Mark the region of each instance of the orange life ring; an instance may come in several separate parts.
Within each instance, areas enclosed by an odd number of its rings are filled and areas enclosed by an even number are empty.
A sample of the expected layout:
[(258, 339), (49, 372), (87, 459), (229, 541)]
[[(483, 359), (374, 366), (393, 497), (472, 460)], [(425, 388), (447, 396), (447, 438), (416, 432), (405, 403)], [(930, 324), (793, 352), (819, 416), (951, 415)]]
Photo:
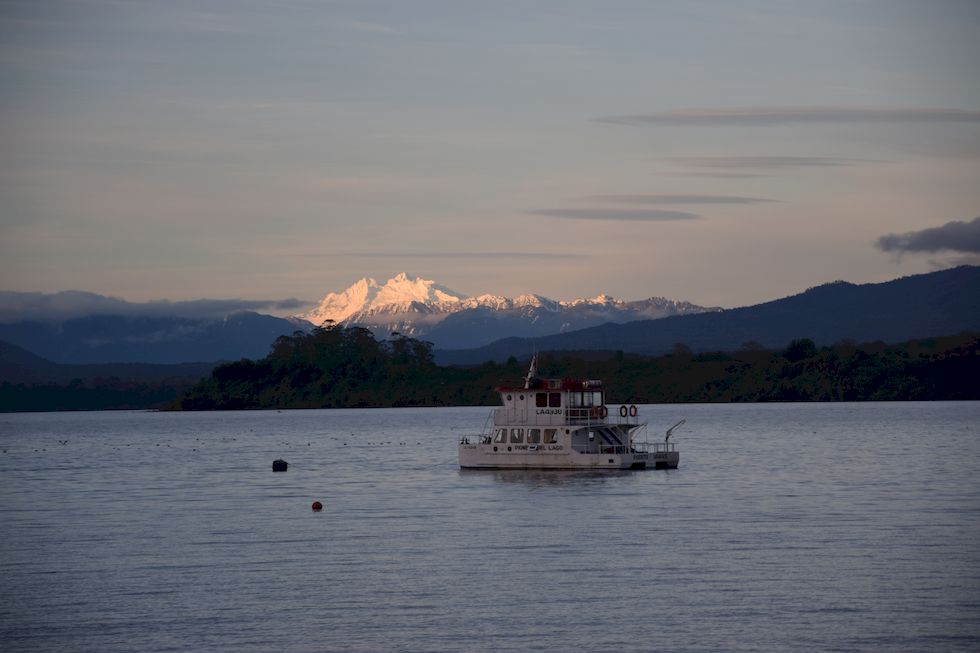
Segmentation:
[(604, 419), (608, 416), (608, 411), (607, 407), (603, 405), (604, 406), (600, 406), (598, 410), (598, 414), (600, 419)]
[(638, 413), (638, 411), (636, 405), (631, 405), (629, 408), (629, 415), (632, 417), (636, 417)]
[(626, 405), (621, 405), (620, 408), (620, 416), (625, 418), (628, 414), (628, 409)]

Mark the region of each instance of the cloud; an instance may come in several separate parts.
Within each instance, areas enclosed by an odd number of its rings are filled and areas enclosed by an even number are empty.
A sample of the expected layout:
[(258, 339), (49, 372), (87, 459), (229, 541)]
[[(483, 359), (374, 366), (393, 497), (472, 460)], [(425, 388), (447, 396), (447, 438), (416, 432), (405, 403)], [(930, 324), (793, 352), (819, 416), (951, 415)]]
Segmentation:
[[(856, 165), (877, 162), (873, 160), (848, 158), (838, 158), (811, 156), (703, 156), (699, 157), (669, 157), (662, 160), (684, 166), (698, 168), (715, 169), (744, 168), (764, 170), (797, 167), (832, 167)], [(739, 173), (722, 173), (726, 174), (741, 174)]]
[(684, 171), (673, 171), (662, 173), (671, 176), (696, 177), (719, 179), (738, 179), (755, 178), (770, 177), (773, 176), (769, 174), (736, 172), (730, 172)]
[(956, 256), (943, 259), (929, 259), (928, 263), (932, 269), (941, 270), (965, 265), (970, 266), (980, 266), (980, 254), (967, 254), (969, 255)]
[(631, 126), (654, 125), (684, 126), (693, 125), (771, 126), (793, 124), (857, 124), (880, 123), (980, 123), (980, 111), (948, 108), (857, 108), (835, 107), (749, 107), (745, 108), (691, 108), (645, 114), (628, 115), (597, 118), (598, 122)]
[(622, 194), (618, 195), (604, 195), (592, 196), (584, 199), (624, 203), (629, 204), (665, 204), (669, 205), (688, 204), (751, 204), (772, 202), (776, 200), (763, 198), (721, 195), (708, 195), (666, 194)]
[(164, 300), (136, 303), (117, 298), (81, 291), (66, 291), (54, 293), (0, 291), (0, 323), (9, 323), (19, 321), (59, 321), (92, 315), (118, 315), (129, 316), (180, 317), (198, 319), (219, 319), (236, 312), (251, 311), (297, 312), (313, 303), (293, 298), (274, 300), (206, 299), (173, 302)]
[(419, 259), (459, 259), (463, 260), (480, 259), (533, 259), (566, 260), (589, 258), (590, 254), (569, 252), (563, 253), (535, 252), (494, 251), (480, 252), (453, 251), (405, 252), (349, 252), (327, 252), (299, 254), (299, 256), (319, 258), (325, 257), (362, 258)]
[(340, 24), (344, 27), (353, 31), (375, 34), (397, 35), (399, 32), (393, 28), (383, 24), (358, 21), (348, 21)]
[(898, 234), (887, 234), (877, 240), (876, 247), (883, 251), (896, 253), (951, 251), (972, 254), (980, 254), (980, 216), (969, 222), (952, 221), (938, 227)]
[(648, 209), (612, 209), (590, 208), (583, 209), (569, 208), (550, 209), (530, 211), (532, 214), (569, 219), (588, 220), (649, 222), (687, 220), (700, 219), (698, 215), (692, 213), (677, 211)]

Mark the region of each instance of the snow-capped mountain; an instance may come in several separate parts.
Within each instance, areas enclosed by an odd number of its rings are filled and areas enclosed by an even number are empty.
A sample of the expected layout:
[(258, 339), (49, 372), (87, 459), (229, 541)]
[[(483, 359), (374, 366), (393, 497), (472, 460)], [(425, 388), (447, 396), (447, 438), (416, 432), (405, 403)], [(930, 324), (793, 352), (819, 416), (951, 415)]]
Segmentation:
[(328, 294), (312, 312), (297, 316), (319, 327), (328, 321), (349, 326), (357, 325), (371, 329), (380, 337), (387, 337), (396, 332), (433, 341), (439, 348), (462, 348), (480, 346), (504, 337), (550, 335), (611, 322), (617, 323), (718, 310), (658, 297), (628, 303), (603, 294), (594, 297), (560, 301), (534, 294), (526, 294), (513, 298), (487, 294), (469, 297), (429, 280), (409, 277), (402, 273), (380, 285), (374, 278), (363, 278), (342, 292)]
[(344, 291), (340, 293), (330, 293), (320, 303), (316, 309), (300, 317), (318, 326), (329, 320), (336, 323), (344, 322), (356, 314), (369, 314), (381, 310), (388, 313), (401, 312), (417, 312), (418, 308), (412, 308), (414, 304), (450, 312), (467, 297), (430, 281), (419, 278), (409, 279), (405, 273), (401, 273), (381, 286), (372, 278), (362, 278)]

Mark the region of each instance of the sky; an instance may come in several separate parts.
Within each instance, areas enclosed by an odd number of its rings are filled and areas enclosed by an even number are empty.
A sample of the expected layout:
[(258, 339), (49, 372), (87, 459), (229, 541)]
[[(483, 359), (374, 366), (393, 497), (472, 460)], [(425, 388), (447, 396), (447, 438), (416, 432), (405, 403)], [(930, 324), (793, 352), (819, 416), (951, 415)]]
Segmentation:
[(980, 4), (971, 0), (748, 2), (373, 0), (263, 1), (0, 0), (0, 290), (47, 293), (76, 289), (138, 302), (234, 298), (293, 306), (345, 288), (363, 276), (384, 280), (404, 271), (470, 295), (536, 293), (561, 300), (607, 293), (623, 300), (660, 296), (712, 306), (735, 307), (775, 299), (833, 280), (876, 282), (980, 260)]

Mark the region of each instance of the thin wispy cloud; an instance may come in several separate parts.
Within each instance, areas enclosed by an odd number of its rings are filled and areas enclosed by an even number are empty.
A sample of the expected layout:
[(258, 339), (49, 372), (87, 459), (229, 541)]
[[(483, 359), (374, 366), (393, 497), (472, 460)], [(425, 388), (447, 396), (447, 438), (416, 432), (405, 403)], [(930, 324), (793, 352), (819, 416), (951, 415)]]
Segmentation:
[(763, 198), (725, 195), (678, 194), (614, 194), (591, 196), (583, 199), (628, 204), (675, 205), (733, 205), (767, 203), (775, 200)]
[[(878, 162), (870, 159), (840, 158), (812, 156), (699, 156), (695, 157), (665, 157), (660, 160), (687, 167), (702, 169), (743, 169), (772, 170), (784, 168), (807, 167), (831, 167), (859, 165)], [(706, 174), (742, 175), (747, 173), (712, 173)]]
[(674, 171), (659, 173), (670, 176), (695, 177), (717, 179), (736, 179), (759, 178), (772, 177), (772, 174), (740, 172), (734, 172), (716, 171), (712, 172), (706, 171), (684, 170), (682, 171)]
[(399, 32), (393, 28), (383, 24), (358, 21), (347, 21), (340, 24), (344, 27), (352, 31), (373, 34), (378, 34), (397, 35)]
[(862, 108), (828, 107), (750, 107), (746, 108), (692, 108), (653, 113), (604, 117), (595, 119), (599, 122), (631, 126), (654, 125), (685, 126), (729, 125), (734, 126), (772, 126), (798, 124), (857, 124), (882, 123), (980, 123), (980, 111), (974, 110), (947, 108)]
[(907, 253), (949, 251), (980, 255), (980, 216), (969, 222), (952, 221), (938, 227), (898, 234), (888, 234), (881, 237), (876, 241), (876, 248), (886, 252)]
[(589, 258), (590, 254), (582, 253), (522, 252), (506, 251), (487, 251), (483, 252), (449, 251), (403, 252), (390, 252), (353, 251), (349, 252), (326, 252), (301, 254), (300, 256), (315, 258), (370, 258), (393, 259), (454, 259), (462, 260), (485, 259), (530, 259), (567, 260)]
[(603, 221), (657, 222), (664, 221), (678, 221), (700, 219), (699, 215), (687, 212), (667, 210), (647, 209), (563, 208), (556, 208), (531, 211), (532, 214), (567, 219)]
[(976, 266), (980, 266), (980, 253), (976, 254), (968, 254), (950, 257), (945, 259), (928, 259), (929, 267), (935, 270), (941, 270), (965, 265)]

